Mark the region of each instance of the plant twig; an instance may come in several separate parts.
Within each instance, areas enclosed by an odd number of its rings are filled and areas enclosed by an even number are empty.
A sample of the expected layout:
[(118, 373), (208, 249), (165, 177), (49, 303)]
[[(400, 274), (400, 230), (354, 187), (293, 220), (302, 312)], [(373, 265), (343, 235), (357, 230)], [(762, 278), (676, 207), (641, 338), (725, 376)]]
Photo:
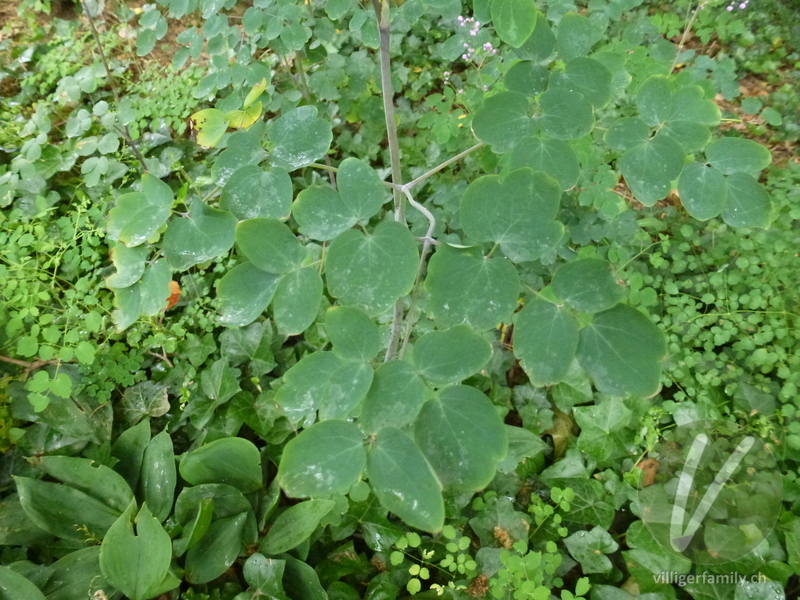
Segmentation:
[(692, 26), (697, 16), (699, 10), (700, 10), (704, 7), (706, 0), (700, 0), (699, 4), (692, 12), (691, 16), (688, 21), (681, 38), (678, 47), (678, 51), (671, 65), (669, 73), (671, 75), (676, 67), (679, 57), (688, 38)]
[(40, 359), (31, 362), (0, 355), (0, 361), (18, 366), (23, 367), (23, 380), (27, 379), (31, 372), (46, 365), (55, 364), (59, 364), (64, 361), (57, 359), (50, 359), (46, 360)]
[[(107, 60), (93, 19), (85, 0), (81, 0), (84, 12), (89, 22), (93, 37), (106, 72), (111, 89), (117, 105), (120, 105), (120, 97), (117, 89)], [(144, 170), (147, 171), (148, 169), (143, 157), (131, 136), (127, 126), (118, 127), (114, 126), (123, 136)]]
[(402, 186), (408, 190), (410, 190), (414, 187), (436, 173), (442, 170), (448, 166), (460, 160), (472, 152), (484, 146), (484, 142), (480, 142), (472, 147), (449, 159), (408, 183)]

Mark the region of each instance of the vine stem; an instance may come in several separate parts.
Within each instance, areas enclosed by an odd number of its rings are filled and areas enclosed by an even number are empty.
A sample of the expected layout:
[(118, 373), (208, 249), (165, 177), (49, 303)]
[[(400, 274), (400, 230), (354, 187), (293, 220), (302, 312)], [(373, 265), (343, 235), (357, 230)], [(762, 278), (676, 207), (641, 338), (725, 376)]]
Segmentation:
[[(88, 20), (92, 33), (93, 37), (105, 69), (111, 89), (117, 105), (120, 105), (120, 97), (104, 51), (99, 36), (94, 20), (85, 1), (81, 0), (84, 13)], [(132, 138), (127, 126), (118, 127), (114, 127), (122, 134), (144, 171), (148, 171), (144, 158)]]
[(678, 51), (671, 65), (669, 73), (671, 76), (677, 65), (678, 59), (688, 38), (692, 26), (697, 17), (698, 11), (705, 7), (706, 0), (701, 0), (696, 8), (692, 12), (683, 33), (678, 46)]

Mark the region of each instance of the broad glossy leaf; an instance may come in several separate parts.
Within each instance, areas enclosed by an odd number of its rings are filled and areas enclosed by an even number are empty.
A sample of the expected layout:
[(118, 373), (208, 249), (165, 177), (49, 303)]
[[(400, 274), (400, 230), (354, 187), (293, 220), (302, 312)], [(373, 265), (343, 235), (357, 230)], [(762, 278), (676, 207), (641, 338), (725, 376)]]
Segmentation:
[(561, 89), (582, 94), (594, 108), (602, 108), (607, 105), (611, 98), (612, 92), (612, 74), (603, 64), (590, 58), (578, 57), (567, 61), (565, 70), (553, 77), (550, 87)]
[(341, 366), (331, 374), (322, 392), (323, 401), (320, 407), (319, 414), (319, 420), (338, 419), (344, 419), (356, 416), (360, 404), (367, 394), (372, 382), (374, 371), (369, 364), (347, 360), (343, 360)]
[(131, 522), (137, 505), (133, 501), (129, 508), (117, 519), (103, 539), (99, 560), (102, 572), (108, 582), (133, 600), (146, 600), (154, 595), (154, 591), (167, 577), (172, 557), (172, 547), (169, 535), (144, 504), (135, 519), (136, 533)]
[(381, 314), (394, 305), (397, 299), (409, 293), (415, 281), (419, 258), (417, 247), (409, 230), (397, 221), (384, 221), (376, 227), (371, 235), (355, 230), (349, 230), (341, 234), (331, 243), (326, 260), (325, 270), (330, 294), (341, 299), (343, 303), (359, 306), (371, 315)]
[(327, 335), (333, 345), (333, 352), (341, 358), (362, 361), (368, 361), (374, 358), (381, 347), (381, 340), (377, 326), (364, 311), (352, 306), (333, 306), (326, 311), (325, 324)]
[(160, 259), (146, 268), (143, 276), (139, 283), (140, 305), (140, 309), (143, 314), (147, 316), (153, 316), (164, 310), (167, 306), (168, 299), (171, 295), (170, 283), (172, 280), (172, 272), (166, 259)]
[(582, 15), (574, 13), (567, 13), (559, 20), (557, 35), (557, 45), (558, 53), (563, 61), (568, 61), (574, 58), (587, 55), (596, 41), (592, 26), (588, 18)]
[(555, 139), (566, 140), (576, 139), (582, 137), (590, 132), (594, 123), (594, 118), (591, 105), (579, 92), (571, 92), (564, 89), (550, 89), (539, 96), (539, 102), (542, 113), (538, 119), (539, 126), (546, 134)]
[(736, 174), (740, 172), (757, 173), (771, 164), (771, 154), (768, 149), (755, 141), (742, 138), (724, 137), (717, 140), (706, 149), (706, 157), (709, 163), (726, 175)]
[(531, 61), (519, 61), (512, 66), (505, 75), (503, 80), (506, 87), (510, 91), (518, 92), (530, 97), (534, 97), (545, 90), (548, 84), (549, 76), (549, 72), (546, 68)]
[(719, 170), (701, 163), (693, 162), (685, 166), (678, 181), (678, 189), (681, 202), (691, 216), (699, 220), (707, 220), (720, 214), (727, 204), (728, 189), (725, 178)]
[(502, 153), (507, 152), (521, 139), (533, 133), (534, 128), (527, 97), (519, 92), (510, 91), (499, 93), (488, 98), (474, 116), (472, 123), (473, 132), (477, 138), (490, 145), (495, 153)]
[(703, 87), (691, 85), (679, 89), (672, 95), (672, 112), (667, 121), (684, 121), (706, 126), (714, 127), (720, 124), (721, 112), (717, 105), (711, 99), (705, 99)]
[(111, 448), (111, 455), (118, 460), (114, 468), (126, 481), (131, 489), (137, 489), (145, 450), (150, 440), (150, 419), (146, 419), (121, 433)]
[(544, 173), (524, 168), (512, 172), (504, 178), (497, 175), (484, 176), (471, 183), (461, 200), (460, 213), (462, 226), (469, 239), (478, 242), (497, 242), (505, 256), (515, 262), (532, 261), (554, 248), (563, 235), (564, 229), (561, 223), (554, 220), (558, 211), (561, 192), (559, 184), (552, 178)]
[(174, 516), (175, 521), (185, 526), (194, 521), (198, 514), (203, 508), (203, 503), (209, 500), (212, 507), (213, 520), (218, 520), (242, 514), (250, 515), (252, 522), (247, 526), (253, 529), (247, 537), (253, 537), (257, 535), (255, 519), (252, 505), (238, 489), (226, 484), (203, 484), (201, 485), (185, 487), (178, 496), (175, 507)]
[(220, 323), (229, 326), (236, 327), (248, 325), (258, 318), (264, 311), (270, 303), (277, 288), (280, 278), (274, 274), (268, 273), (258, 268), (251, 263), (247, 262), (236, 266), (223, 276), (217, 283), (217, 293), (220, 303)]
[(583, 574), (602, 573), (609, 573), (612, 569), (612, 563), (606, 555), (614, 552), (619, 548), (619, 544), (615, 541), (607, 531), (600, 527), (596, 526), (589, 531), (578, 531), (563, 540), (570, 554), (581, 564)]
[(141, 486), (141, 497), (159, 521), (163, 523), (172, 512), (177, 481), (177, 472), (172, 439), (168, 431), (164, 430), (152, 438), (146, 448), (143, 457), (140, 482)]
[(328, 600), (329, 596), (321, 585), (319, 577), (313, 567), (305, 562), (287, 554), (282, 557), (286, 566), (283, 581), (283, 586), (287, 596), (292, 599), (313, 600)]
[(198, 144), (206, 148), (214, 147), (221, 139), (227, 130), (228, 124), (222, 111), (213, 108), (209, 108), (196, 112), (190, 116), (193, 126), (197, 133), (196, 140)]
[(519, 48), (532, 34), (536, 25), (537, 15), (535, 0), (491, 0), (491, 12), (492, 22), (498, 35), (502, 41), (515, 48)]
[(289, 217), (292, 198), (292, 182), (287, 172), (279, 168), (264, 169), (255, 165), (247, 165), (235, 171), (228, 180), (222, 191), (220, 199), (220, 208), (230, 212), (239, 220), (258, 218), (266, 218), (285, 219)]
[(507, 438), (503, 422), (489, 398), (474, 387), (455, 385), (440, 390), (435, 397), (424, 405), (415, 423), (414, 430), (415, 440), (430, 463), (443, 485), (461, 491), (477, 491), (488, 485), (494, 476), (497, 463), (504, 458), (507, 452)]
[(666, 340), (659, 328), (640, 312), (626, 305), (618, 305), (611, 309), (595, 315), (591, 323), (580, 332), (577, 356), (581, 365), (589, 374), (598, 390), (605, 393), (621, 396), (650, 396), (656, 392), (659, 385), (661, 370), (660, 362), (666, 354)]
[(194, 485), (209, 483), (222, 483), (235, 487), (246, 494), (263, 488), (263, 479), (260, 453), (253, 443), (243, 438), (229, 437), (213, 441), (183, 456), (180, 463), (180, 473), (182, 478)]
[(402, 427), (412, 422), (419, 412), (428, 396), (428, 388), (409, 363), (397, 360), (393, 360), (382, 364), (377, 370), (360, 414), (359, 424), (366, 433), (373, 434), (388, 426)]
[(86, 493), (122, 514), (133, 499), (133, 493), (123, 477), (105, 465), (98, 464), (89, 459), (65, 456), (47, 456), (40, 458), (38, 466), (49, 475), (61, 481), (66, 485)]
[(191, 204), (188, 218), (173, 219), (168, 225), (163, 242), (163, 251), (171, 266), (178, 271), (183, 271), (193, 266), (223, 255), (233, 246), (237, 219), (229, 212), (209, 207), (199, 199), (195, 199)]
[(277, 478), (288, 497), (305, 497), (347, 493), (352, 485), (359, 479), (366, 463), (366, 456), (363, 444), (363, 435), (354, 423), (328, 419), (303, 430), (298, 436), (290, 440), (285, 447), (279, 466)]
[(251, 590), (258, 597), (257, 593), (275, 600), (289, 600), (283, 591), (282, 580), (286, 561), (264, 557), (261, 553), (255, 553), (248, 558), (243, 567), (243, 575)]
[(540, 171), (549, 175), (558, 181), (562, 190), (568, 190), (576, 184), (580, 173), (580, 169), (577, 157), (567, 143), (561, 140), (541, 140), (532, 137), (524, 139), (517, 144), (511, 153), (510, 160), (510, 170), (516, 170), (523, 167), (528, 167), (534, 171)]
[(44, 594), (27, 578), (13, 570), (5, 566), (0, 566), (0, 599), (5, 600), (45, 600)]
[(300, 192), (292, 207), (292, 213), (299, 226), (300, 233), (315, 240), (324, 241), (329, 241), (355, 225), (358, 219), (345, 204), (337, 191), (329, 187), (312, 185)]
[(446, 328), (466, 322), (479, 330), (486, 330), (511, 321), (512, 314), (517, 307), (520, 287), (519, 277), (512, 263), (503, 258), (485, 258), (479, 248), (455, 248), (442, 243), (429, 262), (427, 275), (424, 286), (428, 294), (428, 309), (439, 327)]
[(625, 178), (626, 182), (638, 201), (647, 206), (653, 206), (655, 202), (666, 197), (670, 190), (672, 180), (679, 176), (684, 165), (685, 155), (679, 144), (669, 137), (657, 135), (653, 138), (628, 150), (618, 161), (618, 167)]
[(224, 574), (233, 563), (241, 552), (243, 544), (242, 536), (245, 530), (247, 518), (247, 513), (240, 513), (235, 516), (214, 520), (211, 524), (207, 533), (186, 554), (186, 580), (194, 584), (200, 584), (209, 582)]
[(326, 388), (332, 376), (342, 366), (342, 361), (331, 352), (313, 352), (305, 356), (288, 370), (283, 376), (284, 384), (278, 389), (275, 400), (291, 423), (296, 425), (305, 419), (308, 423), (313, 423), (316, 411), (324, 405)]
[(610, 263), (601, 259), (584, 258), (575, 260), (565, 264), (558, 268), (552, 279), (552, 288), (554, 293), (577, 311), (591, 313), (597, 313), (611, 308), (622, 300), (624, 293), (622, 287), (618, 285)]
[(113, 207), (109, 212), (107, 230), (110, 239), (119, 241), (130, 247), (137, 246), (143, 243), (157, 231), (166, 221), (170, 214), (173, 201), (173, 194), (171, 188), (159, 179), (145, 172), (141, 180), (141, 192), (133, 192), (121, 195), (116, 200)]
[(25, 512), (20, 502), (17, 494), (4, 497), (0, 504), (0, 546), (32, 546), (52, 536), (48, 532), (35, 525)]
[(625, 117), (615, 120), (606, 132), (604, 136), (604, 141), (610, 148), (620, 151), (625, 151), (646, 142), (650, 138), (652, 129), (641, 118), (635, 117)]
[(364, 162), (355, 158), (347, 158), (340, 164), (337, 176), (337, 186), (342, 202), (357, 219), (361, 220), (368, 219), (377, 213), (388, 198), (387, 190), (377, 172)]
[(275, 293), (272, 312), (275, 323), (279, 332), (286, 335), (297, 335), (303, 332), (315, 321), (322, 299), (324, 285), (317, 269), (313, 267), (306, 267), (289, 272), (282, 277)]
[(109, 254), (114, 265), (117, 271), (105, 280), (106, 285), (110, 288), (125, 288), (134, 284), (142, 277), (145, 269), (145, 262), (151, 249), (146, 246), (138, 246), (130, 248), (121, 243), (117, 243), (114, 247), (109, 250)]
[(92, 546), (69, 553), (52, 564), (53, 573), (42, 588), (48, 600), (73, 600), (77, 598), (91, 597), (101, 590), (109, 591), (110, 586), (102, 575), (99, 563), (100, 546)]
[(667, 120), (673, 115), (672, 88), (669, 78), (663, 75), (652, 75), (645, 80), (639, 88), (635, 100), (641, 118), (650, 126), (655, 126)]
[(310, 500), (293, 505), (282, 512), (271, 526), (267, 535), (259, 545), (259, 550), (264, 553), (274, 555), (289, 551), (307, 540), (314, 532), (322, 518), (329, 513), (336, 503), (332, 500), (322, 499), (320, 500)]
[(393, 427), (386, 427), (379, 432), (369, 453), (367, 471), (371, 487), (380, 501), (382, 506), (398, 516), (410, 526), (433, 533), (440, 531), (444, 524), (445, 513), (441, 485), (428, 461), (413, 440), (400, 430)]
[(524, 308), (516, 315), (513, 342), (514, 353), (534, 386), (550, 385), (562, 381), (566, 376), (577, 349), (578, 339), (578, 324), (570, 314), (559, 306), (540, 298), (536, 298), (525, 304)]
[(305, 248), (285, 223), (276, 219), (256, 218), (240, 222), (236, 227), (236, 243), (238, 248), (251, 262), (255, 266), (267, 272), (280, 275), (299, 267), (306, 256)]
[(556, 38), (551, 29), (546, 18), (541, 12), (537, 11), (536, 21), (534, 31), (522, 45), (513, 52), (521, 58), (539, 62), (543, 61), (551, 56), (556, 46)]
[(207, 532), (212, 522), (214, 509), (213, 498), (207, 498), (200, 501), (194, 519), (184, 525), (180, 537), (173, 540), (173, 554), (178, 557), (183, 555), (189, 549), (198, 543)]
[(313, 106), (301, 106), (290, 111), (280, 117), (271, 124), (268, 134), (273, 149), (269, 156), (270, 162), (276, 166), (291, 171), (311, 164), (316, 160), (325, 156), (332, 140), (332, 133), (330, 124), (326, 121), (317, 117), (317, 108)]
[(482, 369), (492, 356), (492, 345), (478, 334), (468, 325), (457, 325), (445, 331), (433, 331), (425, 334), (417, 340), (412, 349), (411, 359), (420, 374), (433, 385), (440, 386), (452, 383), (458, 383)]
[(722, 213), (723, 220), (729, 225), (736, 227), (757, 227), (764, 228), (768, 227), (771, 220), (772, 206), (769, 195), (761, 184), (753, 177), (745, 173), (736, 173), (726, 177), (727, 191), (727, 205)]

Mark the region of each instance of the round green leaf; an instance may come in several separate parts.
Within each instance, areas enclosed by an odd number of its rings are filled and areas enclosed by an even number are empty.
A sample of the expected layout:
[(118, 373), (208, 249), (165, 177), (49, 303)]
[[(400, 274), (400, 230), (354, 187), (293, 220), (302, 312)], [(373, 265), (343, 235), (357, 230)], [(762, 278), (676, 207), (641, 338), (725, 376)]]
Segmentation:
[(568, 303), (571, 307), (580, 312), (595, 313), (609, 309), (621, 301), (624, 294), (622, 287), (617, 284), (611, 265), (606, 260), (586, 258), (572, 261), (561, 266), (555, 273), (551, 282), (553, 291), (557, 296)]
[(564, 543), (571, 555), (581, 564), (582, 572), (586, 574), (599, 573), (610, 573), (613, 567), (612, 563), (606, 555), (615, 552), (620, 546), (605, 529), (595, 526), (592, 530), (576, 532), (564, 539)]
[(387, 426), (403, 427), (413, 421), (427, 398), (428, 388), (410, 364), (404, 361), (394, 360), (382, 364), (377, 370), (365, 400), (359, 419), (360, 426), (367, 434), (374, 434)]
[(283, 452), (278, 470), (277, 479), (288, 497), (305, 497), (347, 493), (352, 485), (359, 479), (366, 463), (366, 458), (363, 442), (363, 435), (355, 424), (349, 422), (334, 420), (328, 420), (313, 425), (288, 442)]
[(479, 330), (491, 329), (504, 322), (510, 322), (513, 312), (517, 308), (520, 283), (518, 274), (512, 263), (503, 258), (486, 259), (478, 248), (454, 248), (442, 243), (430, 260), (424, 286), (428, 294), (428, 309), (440, 328), (446, 328), (466, 322)]
[(695, 85), (682, 87), (672, 95), (672, 113), (669, 117), (668, 121), (690, 122), (699, 125), (714, 127), (720, 124), (721, 112), (719, 108), (712, 100), (703, 98), (705, 93), (702, 87)]
[(0, 566), (0, 600), (45, 600), (44, 594), (29, 580), (22, 575), (11, 569), (5, 566)]
[(556, 38), (551, 29), (546, 18), (541, 12), (537, 11), (536, 16), (536, 22), (533, 32), (522, 45), (513, 52), (522, 59), (540, 62), (545, 60), (551, 56), (556, 46)]
[(238, 170), (245, 166), (256, 165), (263, 159), (265, 153), (261, 145), (261, 137), (253, 130), (239, 131), (232, 134), (228, 140), (227, 148), (218, 155), (212, 166), (211, 173), (214, 182), (219, 186), (225, 186), (230, 177)]
[(341, 299), (343, 303), (357, 305), (373, 316), (385, 312), (395, 304), (396, 300), (410, 292), (416, 278), (419, 256), (415, 241), (407, 228), (395, 221), (385, 221), (378, 225), (371, 235), (355, 230), (348, 230), (338, 236), (330, 245), (326, 260), (325, 269), (330, 295)]
[(217, 283), (217, 295), (220, 302), (220, 323), (233, 327), (245, 326), (251, 323), (262, 314), (271, 301), (279, 283), (279, 277), (258, 268), (249, 262), (236, 266), (225, 274)]
[(355, 158), (347, 158), (340, 164), (337, 176), (337, 186), (342, 202), (357, 219), (362, 220), (368, 219), (378, 212), (387, 199), (386, 187), (377, 172), (364, 162)]
[(519, 61), (512, 66), (504, 76), (504, 82), (509, 91), (518, 92), (530, 97), (536, 96), (545, 90), (547, 86), (549, 78), (549, 72), (546, 68), (531, 61)]
[(279, 388), (275, 397), (275, 401), (281, 408), (291, 423), (296, 424), (306, 418), (311, 424), (315, 419), (316, 411), (324, 405), (326, 388), (332, 376), (342, 366), (342, 361), (331, 352), (315, 352), (305, 356), (288, 370), (284, 375), (284, 385)]
[(213, 441), (183, 456), (180, 462), (180, 473), (182, 478), (193, 485), (209, 483), (221, 483), (233, 486), (245, 493), (253, 492), (263, 487), (263, 480), (260, 453), (253, 443), (243, 438), (229, 437)]
[(727, 192), (727, 204), (722, 213), (723, 220), (729, 225), (736, 227), (757, 227), (764, 228), (768, 227), (771, 220), (772, 206), (769, 195), (761, 184), (753, 177), (745, 173), (736, 173), (726, 177)]
[(587, 17), (574, 13), (567, 13), (559, 20), (557, 35), (557, 46), (558, 52), (563, 61), (568, 61), (577, 57), (585, 56), (590, 51), (596, 40), (590, 21)]
[(412, 349), (411, 358), (419, 373), (430, 383), (437, 386), (460, 382), (482, 369), (492, 356), (491, 344), (478, 334), (468, 325), (457, 325), (445, 331), (432, 331), (419, 338)]
[(491, 0), (491, 12), (492, 22), (498, 35), (502, 41), (515, 48), (519, 48), (532, 34), (536, 25), (537, 15), (536, 6), (534, 0)]
[(320, 500), (310, 500), (291, 506), (281, 513), (270, 528), (268, 533), (259, 546), (259, 550), (264, 553), (274, 555), (289, 551), (307, 540), (313, 533), (324, 516), (328, 514), (335, 505), (333, 500), (322, 499)]
[(541, 129), (549, 136), (558, 139), (565, 140), (576, 139), (582, 137), (590, 132), (594, 123), (594, 118), (591, 105), (580, 93), (572, 92), (562, 89), (550, 89), (539, 96), (539, 101), (542, 113), (538, 120)]
[(289, 217), (292, 198), (292, 185), (290, 177), (285, 170), (277, 168), (263, 169), (255, 165), (247, 165), (235, 171), (225, 185), (222, 191), (220, 199), (220, 208), (230, 212), (239, 220), (243, 220), (261, 217), (268, 218), (285, 219)]
[(382, 506), (398, 516), (410, 526), (433, 533), (441, 531), (444, 524), (445, 513), (441, 485), (431, 466), (413, 440), (400, 430), (393, 427), (388, 427), (381, 430), (377, 435), (368, 457), (367, 472), (371, 486)]
[(291, 171), (311, 164), (316, 160), (325, 156), (332, 140), (332, 133), (330, 124), (326, 121), (317, 117), (317, 108), (313, 106), (301, 106), (290, 111), (280, 117), (270, 125), (268, 136), (273, 148), (269, 156), (270, 162), (275, 166)]
[(528, 167), (534, 171), (540, 171), (549, 175), (557, 180), (562, 190), (567, 190), (573, 187), (577, 182), (580, 172), (578, 160), (574, 152), (567, 143), (561, 140), (541, 140), (531, 137), (520, 141), (512, 151), (509, 164), (510, 170), (516, 170), (523, 167)]
[(477, 138), (491, 146), (493, 151), (497, 153), (507, 152), (521, 139), (533, 133), (533, 121), (529, 114), (529, 105), (527, 97), (522, 93), (511, 91), (497, 94), (487, 99), (482, 107), (478, 110), (473, 119), (472, 124), (473, 132)]
[(116, 200), (114, 206), (109, 212), (107, 230), (110, 239), (119, 241), (130, 247), (137, 246), (143, 243), (155, 233), (164, 223), (170, 215), (174, 197), (170, 187), (159, 179), (145, 172), (141, 180), (141, 192), (134, 192), (121, 195)]
[(288, 273), (282, 277), (275, 293), (273, 304), (273, 317), (279, 332), (286, 335), (297, 335), (303, 332), (315, 321), (322, 299), (324, 285), (316, 268), (306, 267)]
[(484, 176), (471, 183), (461, 200), (460, 213), (462, 226), (469, 239), (478, 242), (497, 242), (505, 256), (515, 262), (532, 261), (554, 248), (563, 235), (564, 229), (561, 223), (554, 220), (558, 211), (561, 192), (559, 184), (545, 173), (532, 171), (527, 167), (512, 172), (504, 178), (497, 175)]
[(136, 283), (142, 276), (145, 270), (145, 262), (150, 251), (149, 246), (139, 246), (130, 248), (121, 243), (117, 243), (109, 250), (109, 254), (114, 265), (117, 271), (105, 280), (106, 285), (110, 288), (126, 288)]
[(381, 347), (381, 340), (377, 326), (364, 311), (352, 306), (335, 306), (328, 309), (325, 319), (325, 324), (328, 337), (333, 345), (333, 353), (342, 358), (363, 361), (368, 361), (374, 358)]
[(166, 308), (167, 302), (171, 294), (169, 284), (172, 279), (172, 272), (166, 260), (160, 259), (151, 265), (147, 266), (138, 286), (140, 291), (140, 307), (141, 313), (147, 316), (154, 316)]
[(292, 213), (299, 226), (299, 232), (310, 238), (321, 241), (331, 241), (341, 233), (349, 229), (355, 225), (358, 219), (348, 208), (337, 191), (329, 187), (312, 185), (300, 192), (292, 208)]
[(604, 136), (604, 141), (612, 150), (625, 151), (646, 142), (650, 138), (651, 132), (651, 127), (646, 124), (643, 120), (637, 117), (625, 117), (615, 120), (606, 132)]
[(666, 136), (677, 142), (683, 149), (686, 153), (693, 153), (703, 149), (707, 146), (711, 139), (711, 132), (706, 126), (688, 121), (668, 121), (662, 125), (659, 131), (659, 136)]
[(650, 396), (658, 390), (661, 371), (660, 362), (666, 354), (666, 339), (661, 330), (640, 312), (626, 305), (618, 305), (611, 309), (595, 315), (591, 323), (580, 332), (577, 356), (581, 365), (589, 374), (598, 390), (605, 393), (620, 396)]
[(221, 139), (227, 130), (228, 124), (222, 111), (214, 108), (208, 108), (192, 114), (190, 118), (192, 122), (193, 127), (197, 133), (196, 138), (197, 143), (202, 146), (207, 148), (214, 147)]
[(477, 491), (487, 486), (494, 477), (497, 463), (505, 457), (507, 450), (507, 439), (504, 424), (489, 398), (474, 387), (458, 385), (445, 388), (425, 404), (415, 422), (414, 432), (415, 440), (430, 463), (443, 485), (461, 491)]
[(251, 262), (255, 266), (270, 273), (283, 274), (299, 267), (306, 256), (305, 248), (285, 223), (275, 219), (257, 218), (239, 222), (236, 228), (235, 236), (237, 247)]
[(566, 64), (565, 71), (556, 74), (552, 79), (551, 88), (581, 93), (594, 108), (603, 108), (611, 100), (612, 90), (612, 74), (603, 64), (590, 58), (580, 57), (569, 60)]
[(625, 178), (626, 182), (638, 201), (647, 206), (653, 206), (657, 201), (666, 197), (670, 190), (672, 180), (679, 176), (684, 165), (685, 155), (679, 144), (669, 137), (659, 135), (628, 150), (618, 161), (618, 167)]
[(682, 204), (690, 215), (699, 220), (707, 220), (720, 214), (727, 204), (728, 189), (725, 178), (719, 170), (701, 163), (694, 162), (685, 166), (678, 181), (678, 190)]
[(163, 251), (169, 263), (174, 269), (181, 271), (220, 256), (229, 250), (233, 246), (237, 219), (229, 212), (212, 208), (197, 198), (191, 204), (188, 218), (179, 218), (171, 221), (164, 236)]
[(578, 324), (568, 312), (547, 300), (536, 298), (531, 301), (516, 315), (513, 342), (514, 353), (533, 385), (538, 387), (554, 384), (564, 380), (575, 357), (578, 341)]
[(652, 75), (642, 83), (636, 95), (635, 101), (641, 117), (648, 125), (655, 126), (667, 120), (673, 115), (672, 92), (671, 84), (668, 77), (663, 75)]
[(369, 364), (351, 361), (342, 361), (341, 365), (331, 373), (322, 391), (322, 401), (319, 412), (319, 420), (344, 419), (356, 416), (361, 403), (367, 395), (373, 379), (374, 371)]
[(725, 175), (730, 175), (744, 171), (755, 173), (767, 167), (771, 162), (771, 154), (768, 149), (755, 141), (741, 138), (723, 137), (711, 144), (706, 150), (706, 157), (708, 161)]

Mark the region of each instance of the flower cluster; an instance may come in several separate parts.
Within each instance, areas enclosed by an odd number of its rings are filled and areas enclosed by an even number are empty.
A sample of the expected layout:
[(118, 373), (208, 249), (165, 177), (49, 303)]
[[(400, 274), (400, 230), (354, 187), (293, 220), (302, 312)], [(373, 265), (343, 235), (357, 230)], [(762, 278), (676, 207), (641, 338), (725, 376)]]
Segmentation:
[[(498, 53), (491, 43), (487, 42), (480, 46), (473, 47), (468, 41), (463, 44), (464, 52), (461, 57), (464, 60), (470, 60), (476, 57), (477, 53), (481, 50), (488, 54), (494, 54)], [(477, 37), (482, 23), (470, 17), (458, 16), (458, 23), (459, 27), (468, 28), (470, 37)]]
[(728, 5), (726, 9), (728, 11), (732, 11), (738, 6), (739, 9), (744, 9), (748, 6), (749, 0), (743, 0), (740, 2), (736, 1), (730, 2), (732, 3)]

